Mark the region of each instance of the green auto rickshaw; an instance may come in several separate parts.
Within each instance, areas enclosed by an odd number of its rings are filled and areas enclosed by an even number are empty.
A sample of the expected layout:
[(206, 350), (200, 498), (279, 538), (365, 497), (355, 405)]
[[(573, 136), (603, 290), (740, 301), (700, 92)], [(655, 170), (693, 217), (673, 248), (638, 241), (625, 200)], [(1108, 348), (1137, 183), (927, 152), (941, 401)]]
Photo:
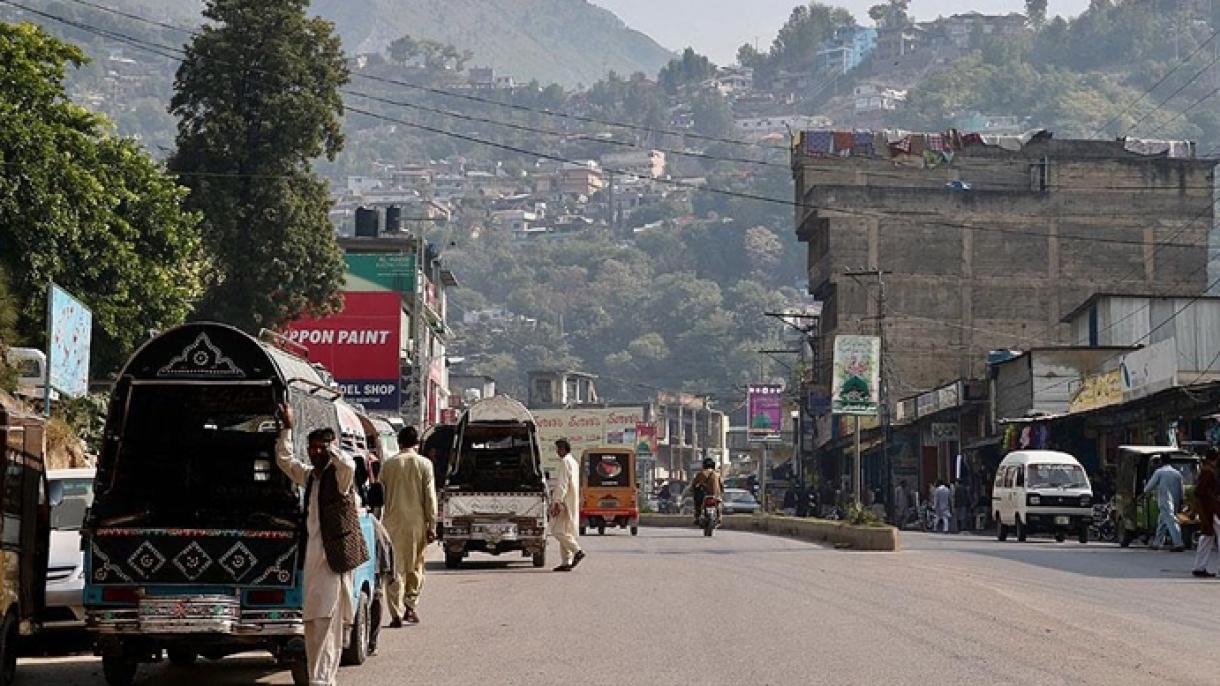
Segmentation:
[(1186, 507), (1177, 515), (1185, 545), (1191, 548), (1198, 531), (1198, 517), (1189, 508), (1202, 463), (1198, 456), (1175, 447), (1163, 446), (1119, 446), (1117, 459), (1116, 498), (1117, 537), (1122, 547), (1128, 547), (1137, 537), (1149, 544), (1155, 536), (1159, 511), (1155, 494), (1144, 494), (1144, 486), (1155, 469), (1155, 464), (1166, 460), (1182, 474)]

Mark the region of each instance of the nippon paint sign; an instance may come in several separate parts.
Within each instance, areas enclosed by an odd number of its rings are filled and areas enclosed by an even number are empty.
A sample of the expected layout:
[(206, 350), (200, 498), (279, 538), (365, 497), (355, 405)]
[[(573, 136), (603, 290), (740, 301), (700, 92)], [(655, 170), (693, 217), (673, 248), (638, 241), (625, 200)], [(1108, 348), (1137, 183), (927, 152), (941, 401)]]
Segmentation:
[(370, 410), (397, 413), (400, 408), (401, 322), (403, 315), (400, 294), (393, 292), (346, 292), (342, 294), (344, 305), (339, 313), (322, 319), (303, 319), (286, 326), (285, 335), (308, 351), (308, 359), (327, 367), (347, 399)]
[(553, 475), (558, 473), (559, 463), (554, 444), (560, 438), (566, 438), (571, 445), (572, 453), (578, 460), (585, 449), (606, 445), (637, 446), (637, 425), (644, 423), (643, 407), (627, 407), (583, 409), (553, 409), (531, 410), (536, 422), (539, 444), (545, 469), (550, 470)]

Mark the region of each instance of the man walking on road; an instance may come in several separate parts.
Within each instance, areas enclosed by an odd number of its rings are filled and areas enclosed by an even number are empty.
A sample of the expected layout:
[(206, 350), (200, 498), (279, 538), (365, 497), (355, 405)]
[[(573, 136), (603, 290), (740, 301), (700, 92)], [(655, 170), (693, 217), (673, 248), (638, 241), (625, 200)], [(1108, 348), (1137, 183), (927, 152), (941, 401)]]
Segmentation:
[(432, 463), (417, 452), (418, 434), (414, 427), (408, 426), (400, 431), (398, 440), (401, 452), (387, 459), (381, 470), (380, 481), (384, 490), (385, 503), (382, 521), (391, 538), (396, 556), (394, 581), (389, 585), (388, 597), (392, 628), (402, 627), (404, 621), (415, 625), (420, 622), (417, 607), (424, 579), (425, 548), (436, 539), (437, 501)]
[(969, 520), (970, 502), (971, 501), (966, 484), (958, 480), (953, 491), (953, 501), (956, 524), (956, 530), (959, 532), (966, 531), (971, 528)]
[[(352, 570), (369, 558), (356, 518), (354, 488), (355, 462), (337, 448), (334, 430), (327, 428), (313, 430), (308, 436), (308, 465), (294, 459), (292, 432), (294, 416), (291, 407), (283, 404), (280, 409), (281, 427), (276, 449), (278, 467), (297, 485), (305, 487), (307, 540), (304, 567), (304, 592), (303, 615), (310, 686), (335, 686), (345, 635), (354, 621)], [(333, 541), (354, 535), (355, 540), (345, 540), (341, 549), (327, 548), (323, 541)]]
[(933, 492), (933, 504), (935, 515), (935, 521), (934, 530), (940, 530), (943, 522), (943, 533), (950, 533), (951, 517), (951, 493), (949, 488), (944, 481), (938, 481), (935, 489)]
[(1157, 550), (1163, 545), (1166, 537), (1172, 539), (1172, 552), (1180, 552), (1184, 550), (1181, 531), (1176, 515), (1183, 501), (1183, 480), (1181, 474), (1166, 460), (1150, 477), (1144, 489), (1145, 494), (1156, 492), (1159, 513), (1157, 530), (1152, 547)]
[(1220, 546), (1217, 542), (1217, 529), (1220, 525), (1220, 510), (1217, 506), (1220, 502), (1220, 486), (1216, 473), (1218, 453), (1215, 448), (1209, 448), (1204, 457), (1203, 466), (1200, 472), (1194, 492), (1195, 506), (1199, 518), (1201, 535), (1198, 543), (1193, 573), (1195, 577), (1211, 578), (1217, 575), (1209, 570), (1214, 558), (1220, 555)]
[(578, 473), (580, 468), (571, 453), (570, 444), (566, 439), (558, 439), (555, 444), (557, 453), (561, 459), (561, 469), (551, 494), (551, 505), (550, 510), (552, 534), (559, 543), (561, 555), (561, 564), (553, 569), (558, 572), (567, 572), (572, 570), (586, 557), (577, 540), (580, 504)]

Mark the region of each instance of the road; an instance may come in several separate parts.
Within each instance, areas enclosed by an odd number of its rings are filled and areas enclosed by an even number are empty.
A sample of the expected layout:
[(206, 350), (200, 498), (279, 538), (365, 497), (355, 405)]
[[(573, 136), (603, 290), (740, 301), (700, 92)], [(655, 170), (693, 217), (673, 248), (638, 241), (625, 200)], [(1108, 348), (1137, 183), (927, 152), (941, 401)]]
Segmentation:
[[(343, 669), (339, 682), (345, 686), (409, 683), (526, 685), (721, 684), (1084, 684), (1220, 684), (1220, 653), (1216, 644), (1220, 582), (1189, 577), (1192, 555), (1032, 539), (1024, 544), (981, 537), (904, 533), (904, 552), (894, 554), (839, 551), (788, 539), (725, 531), (708, 540), (693, 529), (644, 529), (636, 539), (624, 534), (582, 538), (590, 557), (575, 573), (559, 574), (483, 557), (455, 572), (430, 562), (419, 626), (383, 632), (381, 652), (362, 667)], [(139, 683), (151, 685), (291, 683), (260, 657), (240, 657), (189, 668), (145, 667)], [(21, 684), (101, 685), (100, 666), (92, 657), (22, 660)]]

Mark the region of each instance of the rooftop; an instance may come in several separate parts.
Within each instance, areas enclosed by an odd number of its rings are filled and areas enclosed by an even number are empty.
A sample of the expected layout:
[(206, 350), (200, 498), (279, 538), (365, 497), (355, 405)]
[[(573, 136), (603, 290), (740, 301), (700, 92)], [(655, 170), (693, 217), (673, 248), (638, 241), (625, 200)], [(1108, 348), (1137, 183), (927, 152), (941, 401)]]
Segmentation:
[(1170, 294), (1102, 292), (1095, 293), (1081, 304), (1062, 317), (1060, 321), (1068, 324), (1080, 314), (1092, 307), (1104, 298), (1144, 298), (1162, 300), (1182, 299), (1209, 300), (1220, 300), (1220, 296), (1203, 295), (1198, 293), (1192, 293)]

